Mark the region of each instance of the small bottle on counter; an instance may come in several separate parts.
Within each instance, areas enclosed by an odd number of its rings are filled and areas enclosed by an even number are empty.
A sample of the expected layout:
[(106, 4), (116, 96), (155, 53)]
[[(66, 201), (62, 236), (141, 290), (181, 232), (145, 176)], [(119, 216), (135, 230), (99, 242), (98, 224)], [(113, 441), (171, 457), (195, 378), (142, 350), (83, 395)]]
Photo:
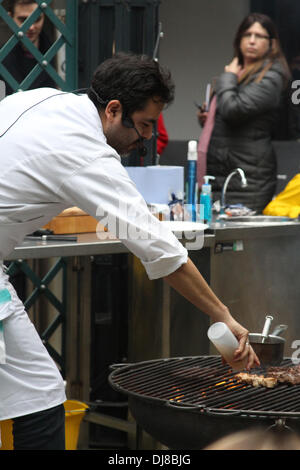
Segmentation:
[(200, 219), (204, 221), (206, 223), (210, 223), (212, 219), (212, 188), (210, 183), (209, 185), (209, 181), (215, 179), (215, 177), (207, 175), (205, 176), (204, 177), (204, 184), (202, 185), (200, 199)]
[(204, 184), (202, 185), (200, 199), (200, 219), (204, 221), (206, 223), (210, 223), (212, 218), (212, 198), (211, 183), (210, 185), (208, 181), (216, 179), (214, 178), (216, 177), (207, 175), (203, 177), (204, 181)]
[(210, 223), (212, 219), (212, 189), (211, 184), (208, 182), (215, 179), (215, 177), (209, 175), (205, 175), (207, 176), (204, 176), (204, 184), (202, 185), (200, 199), (200, 219), (204, 221), (206, 223)]
[(234, 370), (242, 370), (246, 368), (247, 362), (247, 358), (242, 361), (234, 361), (234, 353), (239, 345), (237, 338), (233, 334), (226, 324), (222, 322), (218, 322), (211, 325), (207, 333), (210, 340), (214, 345), (220, 353), (232, 368)]

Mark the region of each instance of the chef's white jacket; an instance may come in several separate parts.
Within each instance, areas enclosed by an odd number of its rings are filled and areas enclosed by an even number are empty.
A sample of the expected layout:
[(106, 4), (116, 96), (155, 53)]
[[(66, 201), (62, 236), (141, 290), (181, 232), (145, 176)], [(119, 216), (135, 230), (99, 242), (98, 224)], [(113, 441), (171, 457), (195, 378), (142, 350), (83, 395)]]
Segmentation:
[[(77, 206), (102, 222), (104, 213), (117, 220), (117, 225), (128, 226), (128, 232), (135, 235), (121, 240), (142, 262), (150, 279), (161, 278), (173, 272), (187, 261), (187, 251), (172, 233), (155, 218), (150, 215), (145, 202), (130, 179), (115, 150), (107, 144), (97, 110), (87, 96), (61, 92), (54, 89), (44, 88), (11, 95), (0, 102), (0, 158), (1, 166), (0, 189), (0, 260), (6, 259), (13, 249), (26, 235), (41, 227), (53, 217), (68, 207)], [(55, 406), (65, 401), (64, 386), (59, 372), (43, 345), (2, 269), (0, 269), (0, 290), (8, 289), (11, 296), (11, 301), (0, 304), (0, 321), (2, 321), (6, 348), (6, 364), (0, 364), (0, 420), (25, 415)], [(141, 229), (144, 235), (137, 236)]]

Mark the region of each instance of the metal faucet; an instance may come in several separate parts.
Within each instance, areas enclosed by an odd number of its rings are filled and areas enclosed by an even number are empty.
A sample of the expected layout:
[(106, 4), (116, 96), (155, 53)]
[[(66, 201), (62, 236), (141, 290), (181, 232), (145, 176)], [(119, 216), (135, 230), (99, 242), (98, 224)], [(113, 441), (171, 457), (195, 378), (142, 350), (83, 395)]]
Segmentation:
[(247, 187), (248, 183), (244, 172), (241, 168), (236, 168), (234, 171), (229, 174), (225, 180), (222, 190), (221, 197), (221, 205), (220, 214), (224, 214), (226, 205), (225, 202), (225, 197), (228, 185), (231, 179), (235, 174), (239, 174), (241, 179), (241, 186), (243, 187)]

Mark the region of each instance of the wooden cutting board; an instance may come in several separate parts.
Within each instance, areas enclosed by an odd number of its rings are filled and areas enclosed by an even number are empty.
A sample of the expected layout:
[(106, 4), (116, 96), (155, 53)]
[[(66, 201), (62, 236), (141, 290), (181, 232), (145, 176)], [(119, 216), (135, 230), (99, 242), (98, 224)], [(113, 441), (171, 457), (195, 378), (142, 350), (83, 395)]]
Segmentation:
[(97, 232), (101, 230), (106, 231), (105, 227), (100, 225), (97, 220), (80, 209), (76, 207), (72, 207), (63, 211), (62, 213), (55, 217), (46, 225), (42, 228), (48, 229), (54, 232), (54, 234), (65, 234), (88, 233), (95, 233), (97, 227)]

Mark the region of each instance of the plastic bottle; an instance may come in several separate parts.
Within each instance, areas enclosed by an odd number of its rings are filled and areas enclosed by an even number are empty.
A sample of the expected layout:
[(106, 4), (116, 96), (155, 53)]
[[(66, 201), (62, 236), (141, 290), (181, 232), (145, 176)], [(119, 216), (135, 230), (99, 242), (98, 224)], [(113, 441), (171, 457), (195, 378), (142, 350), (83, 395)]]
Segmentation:
[(245, 368), (247, 363), (247, 358), (242, 361), (234, 361), (234, 351), (238, 348), (239, 344), (236, 338), (226, 324), (222, 322), (218, 322), (211, 325), (207, 333), (210, 340), (228, 363), (234, 370), (241, 370)]
[(192, 140), (188, 142), (188, 152), (187, 156), (188, 160), (188, 187), (187, 202), (191, 208), (191, 217), (192, 221), (196, 222), (196, 185), (197, 163), (198, 154), (197, 151), (197, 145), (198, 145), (196, 140)]
[(205, 176), (204, 177), (204, 184), (202, 185), (200, 199), (200, 219), (205, 221), (203, 222), (208, 223), (210, 223), (212, 219), (212, 189), (210, 184), (209, 183), (210, 180), (214, 180), (216, 178), (215, 177), (207, 175)]

